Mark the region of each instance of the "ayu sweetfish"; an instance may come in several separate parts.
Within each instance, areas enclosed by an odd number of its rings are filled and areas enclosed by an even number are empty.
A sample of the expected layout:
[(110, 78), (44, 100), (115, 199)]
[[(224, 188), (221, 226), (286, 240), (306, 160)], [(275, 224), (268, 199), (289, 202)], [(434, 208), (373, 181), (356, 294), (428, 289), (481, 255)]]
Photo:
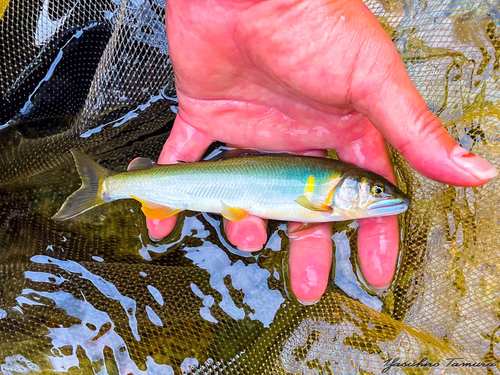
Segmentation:
[(103, 168), (79, 151), (72, 151), (83, 185), (68, 198), (53, 218), (59, 220), (69, 219), (101, 204), (121, 199), (135, 199), (142, 203), (142, 209), (146, 217), (153, 219), (166, 218), (184, 210), (189, 210), (221, 214), (229, 220), (239, 220), (249, 214), (268, 219), (313, 223), (346, 220), (400, 214), (409, 207), (409, 198), (393, 184), (381, 176), (353, 165), (332, 159), (292, 155), (274, 154), (235, 157), (219, 161), (207, 161), (166, 165), (156, 165), (148, 159), (139, 158), (132, 162), (126, 172), (114, 173)]

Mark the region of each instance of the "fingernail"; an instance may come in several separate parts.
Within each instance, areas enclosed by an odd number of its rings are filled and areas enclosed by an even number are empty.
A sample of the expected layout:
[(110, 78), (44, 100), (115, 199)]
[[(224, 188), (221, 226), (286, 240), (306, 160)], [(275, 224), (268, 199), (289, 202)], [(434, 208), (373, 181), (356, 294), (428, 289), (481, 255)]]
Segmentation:
[(237, 249), (241, 251), (248, 252), (253, 252), (260, 251), (262, 248), (262, 246), (257, 248), (249, 248), (244, 246), (240, 247), (241, 246), (236, 246)]
[(146, 222), (148, 230), (148, 234), (150, 239), (155, 242), (159, 242), (168, 235), (171, 231), (174, 223), (167, 223), (162, 219), (152, 219), (146, 218)]
[(164, 238), (157, 238), (151, 235), (152, 234), (148, 232), (149, 238), (152, 240), (150, 241), (157, 242), (158, 242), (162, 240)]
[(303, 301), (297, 298), (298, 301), (302, 304), (306, 306), (310, 306), (315, 304), (322, 298), (319, 298), (313, 301)]
[(391, 283), (389, 283), (383, 286), (375, 286), (368, 283), (366, 283), (366, 286), (370, 289), (376, 293), (381, 293), (389, 289)]
[(226, 234), (230, 242), (236, 246), (240, 250), (248, 252), (258, 251), (262, 249), (267, 239), (267, 232), (265, 228), (265, 222), (259, 219), (257, 220), (247, 220), (244, 222), (228, 222), (225, 226)]
[(493, 166), (485, 160), (481, 158), (467, 150), (457, 145), (453, 149), (451, 155), (454, 162), (458, 165), (477, 178), (483, 180), (490, 179), (498, 175), (498, 170)]
[[(255, 234), (251, 234), (245, 237), (246, 238), (239, 239), (238, 243), (236, 243), (236, 247), (240, 250), (248, 252), (252, 252), (261, 250), (263, 248), (263, 239), (256, 238)], [(267, 239), (267, 236), (264, 240)]]

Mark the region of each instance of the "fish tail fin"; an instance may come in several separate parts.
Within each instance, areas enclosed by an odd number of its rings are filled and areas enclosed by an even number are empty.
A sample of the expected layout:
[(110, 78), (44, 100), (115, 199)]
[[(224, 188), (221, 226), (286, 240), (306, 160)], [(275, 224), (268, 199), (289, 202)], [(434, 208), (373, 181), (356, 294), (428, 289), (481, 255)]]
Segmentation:
[(56, 221), (62, 221), (76, 216), (105, 202), (102, 197), (102, 184), (105, 178), (111, 174), (108, 170), (98, 164), (86, 155), (77, 150), (71, 150), (79, 174), (82, 180), (82, 184), (80, 188), (68, 197), (57, 213), (51, 218)]

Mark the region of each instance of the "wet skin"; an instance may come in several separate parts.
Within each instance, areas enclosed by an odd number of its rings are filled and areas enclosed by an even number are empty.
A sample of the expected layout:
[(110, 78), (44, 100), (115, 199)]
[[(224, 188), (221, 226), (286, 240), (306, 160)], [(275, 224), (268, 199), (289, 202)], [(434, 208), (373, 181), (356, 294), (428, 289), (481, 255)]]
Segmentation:
[[(437, 181), (462, 186), (476, 186), (484, 184), (497, 174), (496, 170), (484, 160), (459, 147), (428, 108), (409, 78), (394, 46), (370, 11), (358, 0), (312, 2), (308, 1), (168, 0), (166, 9), (169, 46), (175, 74), (180, 110), (158, 163), (198, 160), (212, 142), (219, 141), (237, 146), (321, 156), (327, 148), (336, 150), (340, 159), (374, 171), (395, 183), (395, 175), (389, 161), (385, 141), (395, 147), (418, 172)], [(320, 298), (327, 286), (332, 254), (331, 224), (325, 224), (290, 235), (290, 268), (292, 289), (298, 299), (305, 303), (312, 303)], [(381, 289), (389, 284), (394, 274), (398, 250), (398, 237), (397, 217), (389, 217), (359, 220), (358, 249), (361, 269), (367, 282)], [(230, 241), (242, 250), (254, 251), (262, 248), (266, 240), (266, 221), (256, 217), (248, 217), (238, 222), (225, 222), (225, 230)], [(162, 220), (146, 220), (152, 237), (161, 238), (169, 234), (176, 222), (176, 217)], [(296, 228), (301, 223), (290, 223), (289, 230)]]

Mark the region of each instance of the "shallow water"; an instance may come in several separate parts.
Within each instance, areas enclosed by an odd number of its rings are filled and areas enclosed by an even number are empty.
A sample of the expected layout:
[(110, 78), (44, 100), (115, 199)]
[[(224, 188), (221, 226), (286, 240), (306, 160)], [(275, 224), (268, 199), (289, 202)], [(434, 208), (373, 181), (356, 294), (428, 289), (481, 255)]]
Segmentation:
[[(2, 373), (49, 369), (58, 372), (77, 371), (101, 373), (166, 374), (187, 371), (218, 360), (228, 361), (244, 352), (249, 343), (265, 335), (281, 310), (286, 316), (300, 313), (302, 308), (290, 291), (288, 276), (288, 243), (285, 223), (270, 222), (268, 241), (263, 251), (250, 254), (237, 250), (224, 236), (221, 217), (213, 214), (187, 212), (182, 214), (172, 234), (158, 243), (150, 241), (139, 203), (132, 201), (119, 201), (101, 206), (74, 219), (57, 223), (50, 219), (68, 195), (81, 184), (68, 149), (80, 143), (86, 145), (86, 139), (72, 138), (54, 128), (26, 147), (27, 140), (12, 124), (3, 133), (3, 154), (19, 158), (18, 149), (24, 147), (25, 168), (20, 175), (15, 166), (17, 159), (11, 161), (9, 170), (16, 172), (2, 174), (0, 218), (0, 265), (3, 277), (0, 282), (0, 353), (3, 359)], [(156, 158), (171, 126), (171, 122), (165, 126), (142, 126), (135, 137), (128, 137), (126, 144), (115, 134), (107, 134), (105, 144), (87, 150), (100, 163), (111, 169), (123, 170), (131, 159), (140, 155)], [(337, 222), (338, 230), (333, 238), (338, 249), (329, 290), (339, 294), (341, 290), (371, 307), (380, 310), (383, 304), (378, 297), (370, 295), (358, 280), (352, 262), (355, 258), (350, 252), (355, 226)], [(48, 160), (41, 168), (31, 168), (30, 160), (39, 158), (38, 140), (46, 142), (53, 137), (60, 137), (58, 159)], [(115, 132), (133, 129), (134, 124), (125, 124)], [(171, 105), (171, 100), (162, 99), (156, 104)]]
[[(120, 373), (142, 373), (136, 364), (145, 363), (149, 373), (169, 373), (160, 364), (180, 370), (183, 362), (193, 357), (200, 364), (208, 360), (206, 349), (219, 342), (219, 336), (232, 326), (244, 326), (246, 331), (259, 332), (269, 327), (282, 304), (296, 304), (287, 284), (287, 243), (284, 224), (271, 223), (270, 238), (264, 251), (251, 255), (240, 252), (228, 243), (221, 232), (221, 218), (216, 215), (189, 213), (182, 216), (173, 234), (159, 243), (149, 241), (140, 208), (133, 202), (121, 202), (102, 207), (77, 219), (59, 224), (48, 219), (61, 201), (57, 186), (68, 182), (68, 177), (55, 179), (43, 174), (31, 179), (32, 183), (22, 189), (19, 183), (15, 184), (18, 197), (6, 190), (11, 202), (21, 202), (29, 206), (16, 212), (18, 206), (10, 208), (13, 214), (2, 225), (2, 261), (9, 276), (2, 281), (1, 306), (3, 314), (0, 325), (4, 334), (11, 335), (19, 324), (33, 327), (36, 331), (14, 344), (0, 349), (9, 357), (22, 355), (44, 369), (47, 359), (55, 371), (64, 371), (74, 366), (82, 368), (82, 358), (87, 358), (94, 367), (108, 358)], [(339, 258), (337, 266), (350, 273), (350, 283), (354, 293), (380, 309), (380, 301), (362, 291), (349, 265), (349, 246), (344, 243), (342, 263)], [(212, 356), (232, 355), (239, 344), (247, 342), (248, 337), (229, 336)], [(348, 241), (344, 230), (336, 235), (340, 241)], [(51, 185), (37, 184), (33, 180), (52, 181)], [(343, 271), (335, 277), (348, 280), (349, 276), (343, 277)], [(182, 326), (178, 337), (175, 329)], [(73, 170), (72, 179), (78, 179)]]

